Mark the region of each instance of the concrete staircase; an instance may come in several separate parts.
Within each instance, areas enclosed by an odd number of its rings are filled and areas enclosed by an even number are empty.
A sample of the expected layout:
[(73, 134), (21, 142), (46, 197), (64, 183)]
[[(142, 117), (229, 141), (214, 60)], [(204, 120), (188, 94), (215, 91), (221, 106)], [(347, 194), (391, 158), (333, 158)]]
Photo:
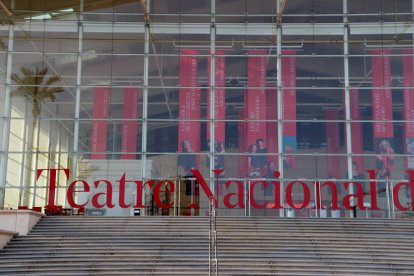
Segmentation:
[[(45, 217), (28, 236), (17, 236), (0, 254), (0, 275), (208, 275), (208, 218), (198, 217)], [(414, 221), (337, 219), (285, 219), (233, 217), (217, 218), (218, 236), (219, 275), (410, 275), (414, 275)]]

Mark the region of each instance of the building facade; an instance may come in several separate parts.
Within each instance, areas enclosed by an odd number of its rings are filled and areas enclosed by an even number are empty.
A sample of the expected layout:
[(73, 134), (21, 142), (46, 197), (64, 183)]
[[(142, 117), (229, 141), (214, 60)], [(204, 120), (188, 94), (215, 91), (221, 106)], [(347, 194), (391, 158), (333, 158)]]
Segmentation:
[[(175, 192), (162, 197), (163, 202), (171, 202), (170, 212), (154, 206), (153, 189), (145, 188), (142, 196), (147, 214), (180, 215), (204, 215), (208, 209), (208, 201), (203, 189), (194, 178), (194, 170), (198, 170), (213, 192), (219, 196), (219, 215), (305, 216), (353, 216), (346, 209), (347, 194), (357, 194), (364, 208), (373, 207), (373, 190), (369, 183), (374, 177), (379, 210), (358, 210), (358, 216), (397, 218), (409, 216), (411, 190), (404, 184), (408, 179), (407, 170), (414, 169), (414, 99), (413, 20), (414, 2), (410, 0), (276, 0), (187, 0), (55, 1), (29, 1), (9, 0), (0, 33), (4, 46), (1, 52), (1, 95), (0, 206), (7, 208), (42, 206), (52, 203), (68, 207), (68, 187), (73, 180), (86, 180), (91, 186), (89, 192), (74, 192), (74, 199), (92, 210), (100, 208), (92, 203), (94, 195), (105, 193), (97, 199), (109, 215), (131, 215), (139, 195), (133, 180), (170, 180), (176, 184)], [(117, 199), (122, 193), (118, 181), (124, 173), (131, 182), (127, 184), (125, 199), (132, 206), (122, 209)], [(58, 169), (55, 193), (50, 193), (52, 170), (37, 173), (37, 169)], [(234, 208), (224, 205), (224, 199), (228, 193), (242, 193), (228, 200)], [(185, 208), (183, 201), (197, 201), (200, 208)], [(255, 208), (250, 201), (253, 197), (265, 207)], [(282, 208), (272, 208), (277, 196)], [(113, 198), (109, 198), (109, 181), (112, 186)], [(78, 189), (85, 190), (84, 183), (78, 182)], [(355, 197), (351, 206), (360, 202)], [(107, 207), (112, 199), (114, 208)], [(107, 180), (94, 185), (96, 180)], [(337, 209), (334, 196), (338, 195)]]

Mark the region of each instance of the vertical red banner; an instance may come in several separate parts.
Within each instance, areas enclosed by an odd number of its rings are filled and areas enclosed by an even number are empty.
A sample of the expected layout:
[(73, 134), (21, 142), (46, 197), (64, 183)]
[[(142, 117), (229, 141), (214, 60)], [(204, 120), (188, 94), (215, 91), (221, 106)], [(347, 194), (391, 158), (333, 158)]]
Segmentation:
[(246, 95), (246, 113), (247, 120), (246, 130), (248, 150), (249, 155), (248, 162), (249, 171), (251, 176), (256, 176), (263, 175), (265, 171), (261, 171), (266, 167), (267, 161), (267, 155), (260, 155), (267, 153), (266, 144), (267, 133), (266, 132), (266, 87), (267, 59), (265, 55), (267, 54), (267, 50), (248, 50), (248, 89)]
[(91, 146), (91, 152), (90, 159), (106, 159), (107, 144), (108, 124), (107, 120), (109, 116), (109, 105), (110, 91), (109, 87), (98, 87), (93, 89), (93, 113), (92, 115), (93, 119), (92, 123)]
[(273, 162), (276, 168), (278, 164), (278, 155), (277, 157), (278, 149), (278, 128), (277, 117), (278, 113), (277, 102), (277, 89), (268, 89), (266, 97), (267, 105), (267, 118), (268, 122), (266, 124), (267, 141), (267, 145), (268, 153), (272, 153), (272, 155), (269, 155), (267, 159), (269, 163)]
[(404, 89), (403, 93), (404, 109), (403, 113), (404, 125), (405, 152), (408, 156), (407, 156), (405, 164), (407, 169), (414, 169), (414, 70), (413, 66), (414, 66), (413, 49), (403, 49), (403, 69)]
[(297, 140), (296, 121), (295, 123), (297, 110), (296, 99), (296, 50), (284, 50), (282, 53), (282, 85), (283, 89), (282, 94), (282, 117), (285, 121), (289, 120), (291, 122), (283, 122), (283, 142), (284, 164), (284, 168), (296, 168), (296, 160), (294, 154), (297, 148)]
[(340, 179), (341, 174), (340, 167), (341, 167), (340, 160), (340, 134), (339, 121), (338, 123), (339, 117), (339, 110), (325, 110), (326, 118), (328, 121), (326, 124), (326, 129), (327, 151), (328, 154), (327, 159), (327, 178), (333, 178)]
[(394, 165), (395, 158), (393, 146), (393, 125), (392, 121), (393, 117), (392, 110), (392, 81), (391, 68), (390, 49), (375, 49), (371, 51), (372, 57), (372, 78), (373, 84), (372, 97), (373, 129), (374, 142), (376, 157), (376, 161), (377, 179), (385, 179), (390, 178)]
[[(215, 124), (215, 144), (224, 143), (225, 141), (225, 96), (226, 98), (225, 89), (225, 80), (226, 76), (225, 65), (225, 51), (216, 50), (216, 55), (223, 55), (221, 56), (216, 56), (215, 61), (215, 112), (214, 116), (216, 121)], [(209, 120), (211, 111), (210, 106), (210, 100), (211, 92), (209, 88), (207, 98), (207, 117)], [(208, 121), (207, 126), (207, 140), (211, 139), (210, 138), (210, 124)], [(210, 72), (211, 64), (211, 59), (209, 56), (208, 61), (208, 70), (207, 72)], [(210, 85), (210, 74), (208, 73), (208, 82)]]
[(123, 95), (124, 93), (123, 102), (123, 117), (122, 130), (121, 151), (122, 153), (120, 157), (122, 159), (136, 159), (136, 153), (130, 154), (126, 153), (136, 152), (137, 150), (138, 121), (139, 105), (139, 92), (138, 88), (124, 88)]
[(351, 133), (352, 153), (357, 156), (353, 156), (352, 160), (356, 163), (358, 173), (363, 174), (365, 171), (364, 161), (364, 157), (359, 154), (363, 154), (363, 143), (362, 128), (362, 124), (360, 121), (362, 118), (360, 109), (359, 96), (359, 91), (356, 89), (350, 89), (350, 114), (353, 121), (351, 124)]
[(181, 55), (180, 60), (179, 82), (180, 86), (179, 93), (179, 112), (178, 133), (179, 153), (187, 153), (180, 155), (178, 165), (184, 168), (186, 174), (191, 174), (190, 170), (199, 167), (199, 158), (190, 153), (199, 153), (200, 149), (200, 122), (194, 120), (200, 120), (201, 112), (200, 103), (201, 105), (200, 90), (197, 86), (197, 57), (198, 51), (196, 50), (185, 49), (180, 51)]
[[(390, 138), (394, 136), (393, 132), (392, 113), (392, 91), (391, 69), (390, 50), (375, 49), (371, 51), (372, 57), (372, 78), (373, 82), (372, 101), (373, 118), (376, 122), (373, 123), (374, 135), (375, 138)], [(389, 122), (385, 122), (386, 119)]]

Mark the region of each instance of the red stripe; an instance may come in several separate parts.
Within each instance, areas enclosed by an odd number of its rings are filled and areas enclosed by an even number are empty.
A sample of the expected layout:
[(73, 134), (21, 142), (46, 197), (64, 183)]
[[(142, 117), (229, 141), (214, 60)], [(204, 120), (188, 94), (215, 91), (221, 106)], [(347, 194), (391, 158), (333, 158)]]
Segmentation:
[[(122, 126), (122, 131), (121, 152), (137, 152), (137, 139), (138, 121), (135, 120), (138, 119), (139, 107), (139, 92), (138, 88), (125, 88), (124, 91), (123, 114), (123, 119), (134, 119), (134, 121), (128, 120), (124, 120)], [(120, 159), (136, 159), (136, 154), (121, 154)]]
[[(282, 111), (282, 118), (285, 120), (296, 120), (296, 61), (296, 57), (292, 56), (282, 56), (282, 82), (283, 88)], [(284, 122), (283, 125), (283, 136), (296, 136), (296, 122)], [(296, 50), (283, 50), (281, 55), (296, 55)]]
[[(91, 159), (106, 159), (106, 154), (102, 152), (107, 152), (107, 142), (108, 124), (107, 120), (109, 116), (109, 103), (110, 91), (109, 87), (96, 87), (93, 92), (93, 119), (106, 119), (104, 120), (93, 120), (92, 124), (91, 147)], [(100, 152), (102, 153), (93, 153), (95, 152)]]
[[(247, 145), (256, 144), (256, 139), (261, 139), (265, 140), (267, 136), (266, 133), (266, 109), (262, 107), (266, 106), (266, 89), (264, 88), (266, 85), (266, 66), (267, 60), (265, 56), (255, 57), (257, 56), (249, 56), (248, 61), (248, 87), (246, 101), (247, 120), (249, 120), (247, 123)], [(249, 50), (249, 55), (264, 55), (268, 52), (264, 50)]]
[[(179, 52), (183, 55), (191, 55), (189, 56), (180, 56), (180, 78), (179, 83), (182, 88), (179, 89), (179, 121), (178, 126), (179, 130), (178, 132), (179, 152), (183, 152), (183, 148), (182, 145), (184, 141), (190, 141), (192, 150), (195, 153), (199, 153), (200, 149), (200, 121), (188, 121), (191, 120), (200, 120), (200, 89), (197, 88), (197, 57), (198, 51), (186, 49)], [(197, 162), (193, 167), (198, 167), (198, 157)]]
[[(370, 54), (377, 56), (372, 56), (372, 75), (373, 83), (372, 100), (373, 120), (378, 121), (373, 123), (374, 133), (374, 138), (390, 138), (394, 136), (393, 131), (393, 124), (391, 121), (393, 119), (392, 112), (392, 92), (391, 87), (392, 83), (391, 76), (391, 69), (390, 50), (373, 49)], [(384, 122), (384, 120), (390, 121), (388, 122)]]

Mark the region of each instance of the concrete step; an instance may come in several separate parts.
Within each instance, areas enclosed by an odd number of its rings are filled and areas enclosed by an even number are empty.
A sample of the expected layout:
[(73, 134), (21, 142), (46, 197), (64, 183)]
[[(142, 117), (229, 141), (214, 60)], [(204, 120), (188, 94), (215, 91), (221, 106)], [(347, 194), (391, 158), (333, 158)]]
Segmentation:
[[(207, 275), (209, 250), (208, 219), (203, 217), (45, 217), (34, 229), (30, 235), (16, 237), (0, 254), (0, 275)], [(286, 219), (274, 218), (218, 217), (217, 223), (219, 275), (408, 275), (414, 276), (414, 221), (345, 219)]]

